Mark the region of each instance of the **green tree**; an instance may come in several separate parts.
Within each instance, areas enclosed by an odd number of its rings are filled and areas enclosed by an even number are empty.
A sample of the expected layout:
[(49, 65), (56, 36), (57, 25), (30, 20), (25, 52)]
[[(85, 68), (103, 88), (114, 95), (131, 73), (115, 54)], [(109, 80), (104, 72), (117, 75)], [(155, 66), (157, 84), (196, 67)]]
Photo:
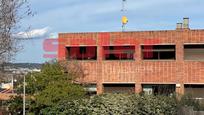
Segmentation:
[(17, 97), (12, 97), (11, 100), (8, 101), (9, 105), (8, 103), (9, 109), (9, 110), (13, 110), (11, 111), (10, 111), (13, 115), (18, 114), (22, 114), (23, 101), (21, 96), (15, 96)]
[(68, 83), (65, 81), (60, 81), (59, 83), (59, 81), (52, 84), (49, 84), (44, 90), (35, 96), (36, 98), (37, 105), (38, 104), (49, 106), (53, 106), (62, 100), (70, 100), (79, 99), (83, 97), (84, 95), (84, 91), (81, 87), (81, 86), (69, 83)]
[[(76, 78), (71, 72), (73, 72), (71, 70), (67, 71), (65, 69), (61, 64), (56, 61), (51, 61), (53, 62), (45, 63), (42, 67), (41, 72), (39, 72), (29, 73), (26, 77), (26, 94), (27, 110), (32, 111), (30, 112), (38, 113), (40, 109), (51, 107), (59, 103), (60, 101), (65, 100), (69, 101), (77, 99), (83, 98), (85, 94), (85, 92), (84, 88), (80, 85), (73, 82)], [(17, 90), (19, 94), (22, 94), (23, 89), (23, 85), (21, 84)], [(15, 99), (9, 104), (11, 108), (14, 104), (15, 103), (11, 103), (17, 101)], [(12, 108), (11, 111), (15, 111), (15, 108)]]

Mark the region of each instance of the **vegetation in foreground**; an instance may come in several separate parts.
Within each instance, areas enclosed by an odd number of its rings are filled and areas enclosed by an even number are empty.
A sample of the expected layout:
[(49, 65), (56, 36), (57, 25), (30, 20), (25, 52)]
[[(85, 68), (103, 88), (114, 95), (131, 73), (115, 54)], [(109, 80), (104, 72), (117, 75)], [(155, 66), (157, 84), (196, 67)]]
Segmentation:
[[(79, 68), (76, 69), (75, 65), (73, 64), (72, 63), (72, 68), (69, 68), (65, 66), (66, 64), (55, 62), (57, 61), (53, 61), (48, 63), (47, 63), (42, 66), (41, 72), (35, 72), (31, 73), (26, 76), (26, 111), (28, 111), (34, 114), (39, 114), (42, 108), (43, 109), (49, 107), (53, 107), (57, 104), (61, 102), (63, 100), (70, 101), (82, 98), (85, 96), (85, 91), (83, 87), (78, 84), (76, 84), (74, 80), (78, 78), (79, 74)], [(10, 113), (15, 114), (22, 114), (22, 100), (23, 86), (22, 82), (18, 85), (17, 91), (19, 95), (20, 96), (14, 97), (8, 102), (8, 106)]]
[(174, 96), (170, 97), (164, 96), (145, 95), (133, 94), (102, 94), (104, 95), (100, 95), (92, 96), (89, 98), (70, 101), (65, 100), (52, 107), (48, 107), (41, 110), (40, 113), (43, 114), (52, 114), (69, 115), (67, 114), (76, 115), (177, 115), (178, 110), (182, 107), (186, 106), (190, 106), (194, 108), (194, 110), (201, 110), (200, 104), (195, 101), (191, 100), (189, 100), (187, 96), (179, 101), (178, 101), (176, 97)]
[[(69, 65), (73, 67), (69, 68), (63, 66), (57, 62), (53, 62), (44, 64), (41, 72), (30, 73), (26, 77), (26, 110), (27, 114), (35, 115), (40, 114), (45, 115), (49, 114), (50, 115), (99, 115), (130, 115), (134, 114), (139, 115), (176, 115), (179, 108), (185, 106), (192, 106), (196, 110), (204, 110), (199, 103), (195, 101), (190, 99), (190, 96), (185, 96), (178, 100), (175, 95), (171, 96), (152, 95), (134, 94), (109, 94), (97, 95), (88, 97), (83, 87), (73, 82), (83, 73), (78, 66), (76, 68), (72, 65)], [(9, 112), (14, 115), (22, 114), (22, 96), (14, 97), (8, 103)], [(20, 84), (18, 90), (21, 95), (22, 92), (22, 84)]]

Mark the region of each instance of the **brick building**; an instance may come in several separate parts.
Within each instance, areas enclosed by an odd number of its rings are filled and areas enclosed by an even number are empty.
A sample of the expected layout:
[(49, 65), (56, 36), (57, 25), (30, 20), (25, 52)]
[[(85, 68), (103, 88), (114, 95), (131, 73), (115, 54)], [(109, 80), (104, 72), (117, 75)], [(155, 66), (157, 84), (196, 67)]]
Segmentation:
[(203, 93), (204, 95), (204, 30), (192, 30), (188, 28), (188, 19), (184, 19), (184, 24), (178, 23), (176, 30), (152, 31), (115, 32), (103, 32), (81, 33), (59, 33), (59, 47), (58, 56), (59, 60), (76, 60), (83, 68), (86, 75), (81, 81), (89, 84), (93, 91), (95, 86), (98, 94), (105, 92), (134, 92), (138, 93), (142, 91), (146, 93), (169, 93), (176, 92), (181, 94), (188, 93), (192, 93), (195, 97), (204, 98)]

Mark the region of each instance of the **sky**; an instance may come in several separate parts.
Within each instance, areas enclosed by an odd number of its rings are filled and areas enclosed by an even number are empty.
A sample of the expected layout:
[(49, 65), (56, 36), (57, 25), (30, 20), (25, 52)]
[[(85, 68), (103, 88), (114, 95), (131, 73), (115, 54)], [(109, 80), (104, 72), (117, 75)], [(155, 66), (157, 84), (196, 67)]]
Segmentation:
[[(18, 53), (13, 61), (17, 63), (42, 63), (51, 59), (42, 57), (46, 53), (43, 49), (43, 40), (50, 38), (57, 39), (58, 33), (63, 32), (100, 32), (117, 31), (121, 31), (121, 19), (122, 15), (126, 15), (128, 18), (128, 23), (126, 26), (126, 31), (132, 31), (155, 30), (174, 30), (177, 22), (182, 22), (183, 17), (190, 17), (190, 29), (204, 29), (204, 22), (203, 24), (204, 17), (203, 13), (204, 9), (204, 0), (126, 0), (125, 9), (127, 10), (123, 13), (121, 12), (122, 4), (122, 0), (56, 0), (28, 0), (32, 10), (36, 14), (32, 17), (28, 17), (24, 18), (21, 22), (22, 30), (18, 34), (20, 38), (27, 38), (28, 34), (30, 39), (22, 39), (19, 44), (24, 47)], [(29, 27), (29, 30), (26, 31), (24, 30)]]

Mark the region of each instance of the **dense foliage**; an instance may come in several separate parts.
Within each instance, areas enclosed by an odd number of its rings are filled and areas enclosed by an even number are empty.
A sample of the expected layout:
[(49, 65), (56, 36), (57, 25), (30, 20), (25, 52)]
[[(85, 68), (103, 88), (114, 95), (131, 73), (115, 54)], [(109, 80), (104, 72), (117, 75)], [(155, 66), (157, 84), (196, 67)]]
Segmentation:
[(143, 95), (139, 95), (135, 94), (131, 95), (127, 94), (106, 94), (102, 95), (98, 95), (90, 97), (92, 98), (79, 100), (69, 101), (70, 102), (63, 101), (57, 104), (55, 107), (42, 109), (40, 112), (42, 114), (60, 114), (64, 115), (69, 114), (75, 115), (79, 114), (96, 115), (94, 114), (101, 115), (130, 115), (134, 114), (141, 115), (175, 115), (177, 112), (177, 103), (176, 98), (172, 97), (161, 96)]
[[(176, 96), (168, 96), (150, 95), (128, 94), (104, 94), (102, 95), (98, 95), (92, 96), (89, 98), (83, 98), (70, 100), (68, 99), (61, 100), (55, 105), (38, 108), (39, 109), (38, 114), (47, 115), (47, 114), (52, 115), (176, 115), (180, 107), (186, 107), (184, 106), (193, 107), (195, 111), (196, 110), (201, 110), (198, 102), (191, 100), (189, 100), (189, 96), (183, 96), (181, 100), (177, 100)], [(33, 110), (29, 110), (27, 111), (31, 111)]]
[[(68, 73), (61, 64), (55, 61), (52, 62), (44, 64), (41, 70), (41, 72), (35, 72), (31, 73), (26, 76), (26, 107), (27, 111), (37, 114), (40, 110), (41, 109), (54, 106), (63, 100), (70, 101), (74, 100), (79, 99), (85, 96), (85, 93), (84, 88), (77, 84), (73, 82), (76, 77), (74, 73), (73, 75), (69, 69)], [(16, 114), (21, 113), (22, 111), (22, 98), (23, 97), (19, 96), (18, 97), (14, 97), (11, 101), (10, 99), (8, 106), (11, 113)], [(19, 95), (21, 95), (23, 90), (23, 85), (22, 82), (19, 86), (18, 91)]]

